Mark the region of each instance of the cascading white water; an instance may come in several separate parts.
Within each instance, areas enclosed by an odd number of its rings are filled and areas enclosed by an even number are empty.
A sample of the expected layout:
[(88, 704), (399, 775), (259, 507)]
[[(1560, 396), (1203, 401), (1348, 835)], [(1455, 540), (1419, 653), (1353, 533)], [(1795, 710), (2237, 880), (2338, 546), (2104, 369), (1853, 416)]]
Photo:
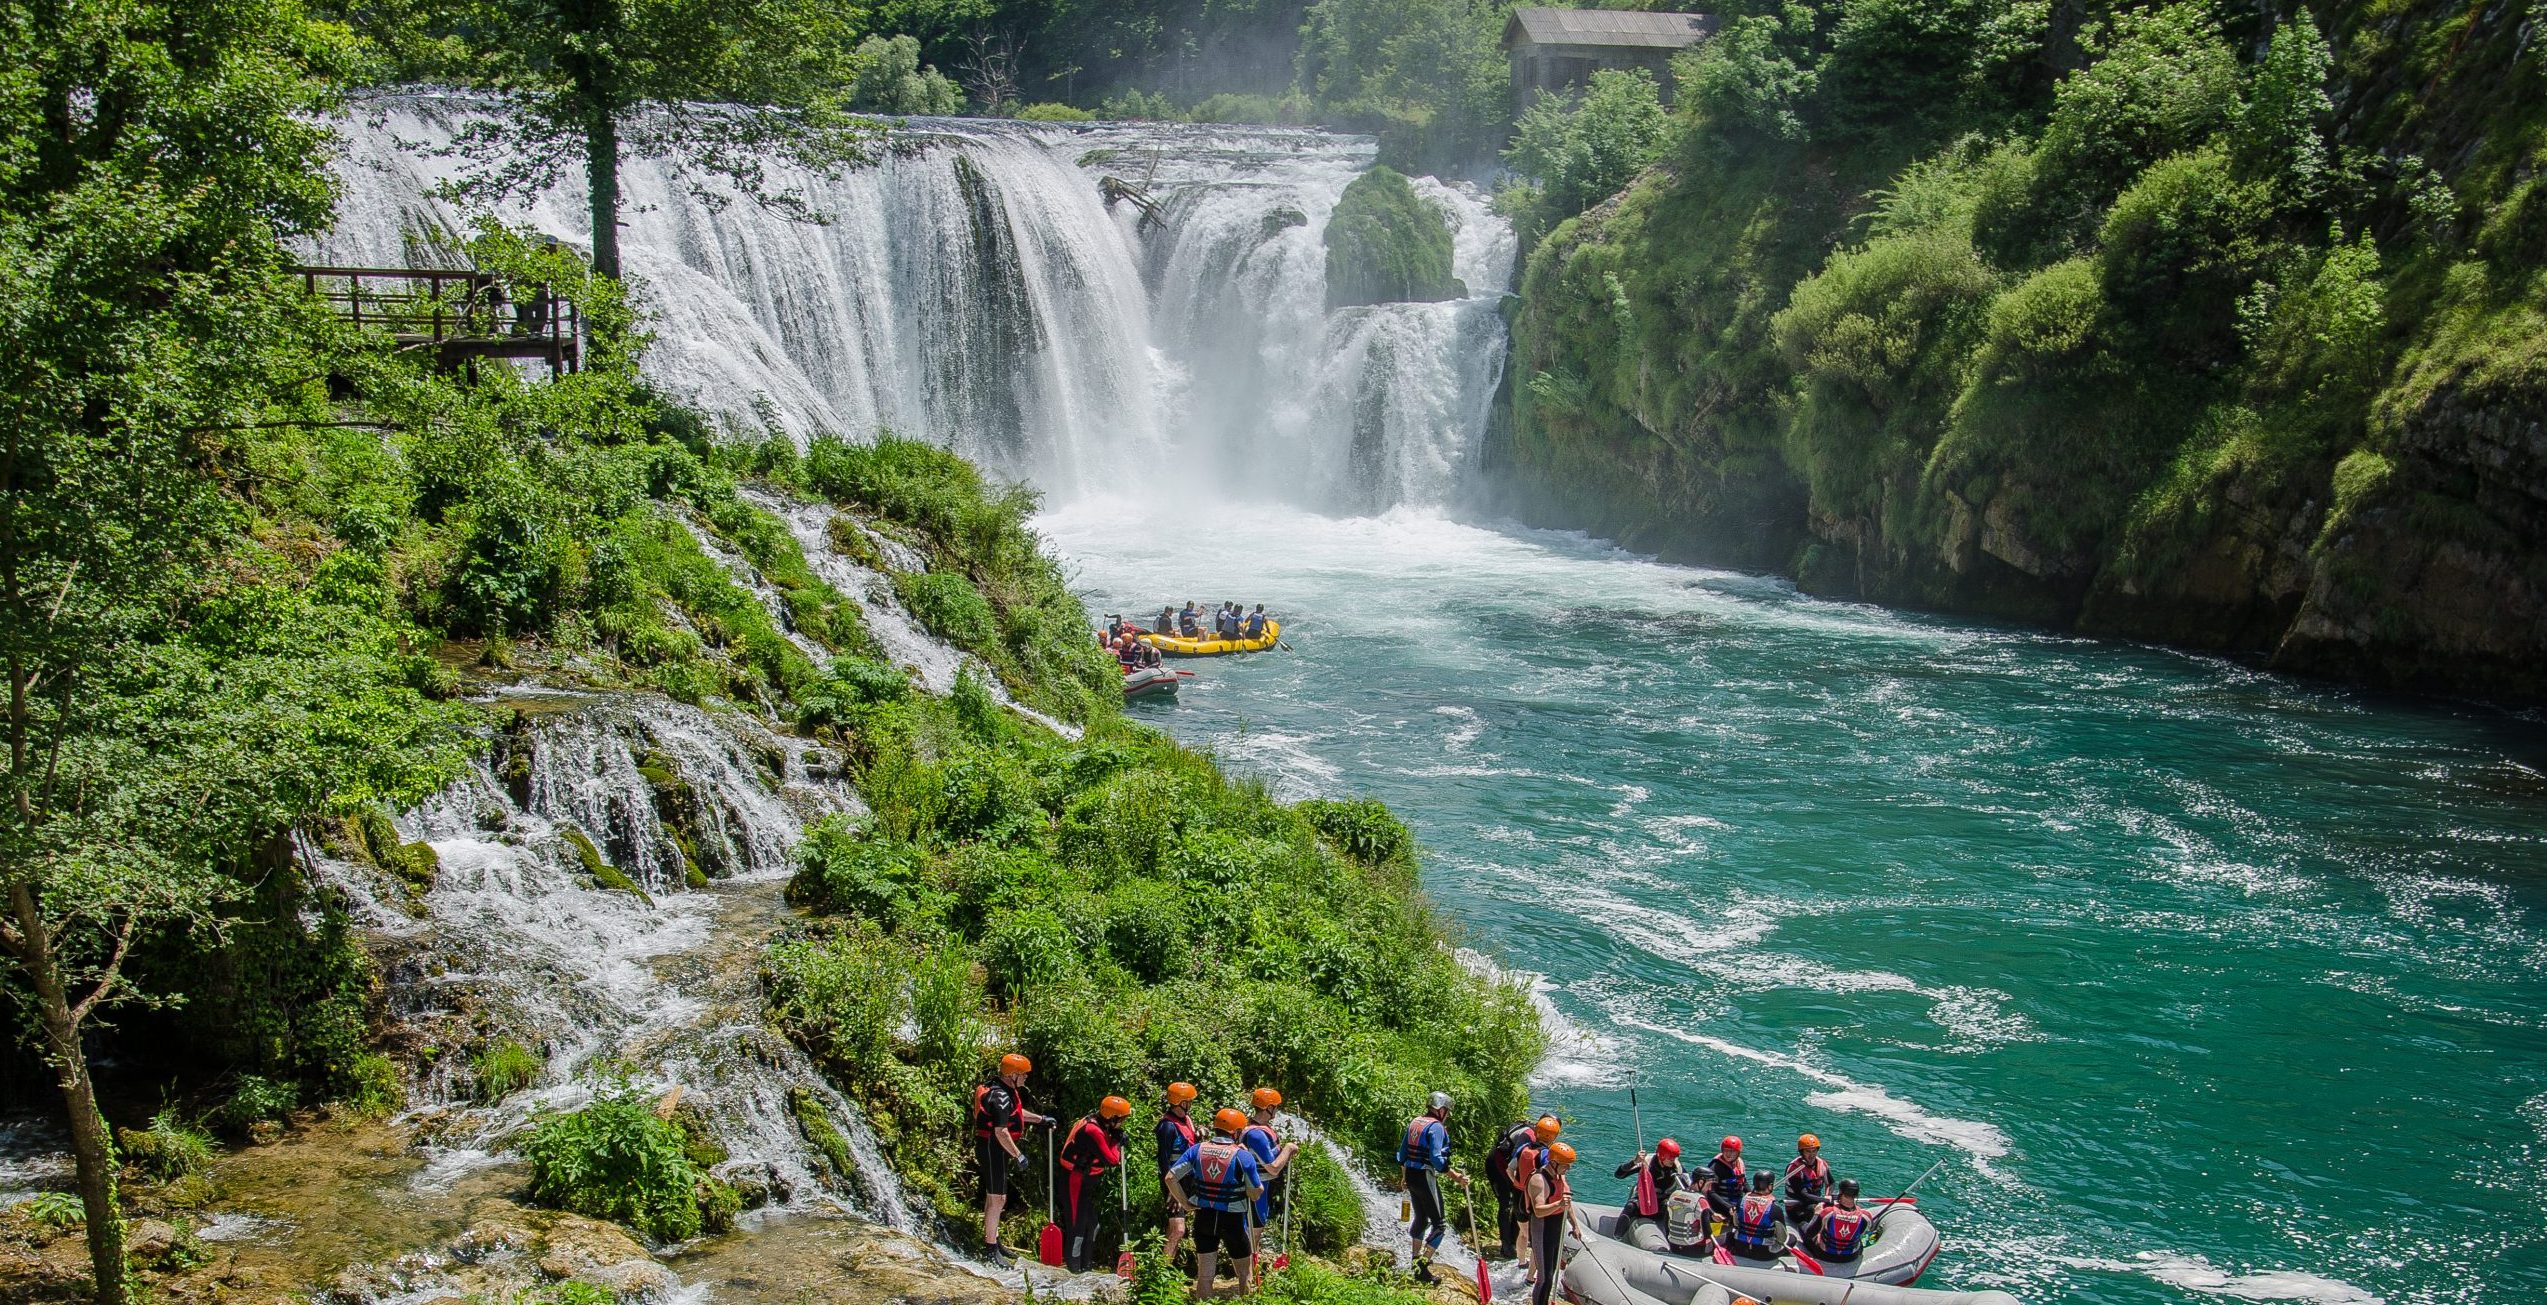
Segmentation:
[[(542, 1081), (497, 1102), (474, 1102), (464, 1076), (446, 1073), (426, 1090), (450, 1111), (418, 1183), (436, 1185), (499, 1159), (506, 1143), (536, 1111), (579, 1105), (616, 1064), (658, 1090), (679, 1086), (731, 1153), (720, 1174), (762, 1187), (782, 1206), (824, 1200), (826, 1163), (798, 1129), (790, 1093), (812, 1092), (839, 1127), (857, 1160), (862, 1212), (903, 1232), (916, 1226), (898, 1183), (853, 1106), (762, 1017), (757, 967), (760, 942), (784, 920), (773, 882), (788, 873), (788, 853), (812, 818), (864, 809), (806, 742), (763, 733), (754, 723), (653, 698), (540, 698), (500, 753), (397, 821), (402, 836), (432, 845), (441, 867), (416, 916), (392, 887), (362, 866), (322, 860), (321, 870), (354, 898), (366, 925), (422, 953), (401, 969), (391, 997), (407, 1020), (428, 1024), (466, 1010), (482, 1027), (546, 1051)], [(650, 902), (591, 883), (569, 829), (586, 836), (607, 862), (661, 894)], [(685, 856), (694, 853), (727, 887), (685, 892)], [(678, 804), (678, 824), (664, 819), (663, 804)]]
[[(827, 221), (799, 222), (747, 200), (701, 201), (656, 160), (626, 160), (623, 258), (654, 318), (649, 374), (741, 429), (865, 436), (882, 427), (935, 440), (1063, 498), (1133, 488), (1164, 498), (1247, 497), (1353, 513), (1443, 500), (1481, 439), (1505, 352), (1497, 304), (1512, 275), (1514, 238), (1473, 189), (1416, 179), (1454, 224), (1456, 269), (1472, 294), (1456, 302), (1325, 309), (1323, 231), (1339, 194), (1373, 157), (1369, 141), (1312, 131), (1118, 124), (1075, 129), (968, 120), (925, 120), (904, 131), (874, 166), (827, 178), (775, 167), (771, 184), (803, 190)], [(421, 230), (462, 227), (463, 213), (433, 197), (459, 164), (438, 152), (482, 102), (456, 96), (408, 95), (379, 100), (347, 123), (340, 224), (316, 252), (329, 262), (400, 262)], [(571, 181), (531, 208), (506, 215), (580, 248), (586, 241), (581, 188)], [(1107, 207), (1097, 184), (1113, 175), (1159, 196), (1167, 221), (1145, 232), (1131, 204)]]

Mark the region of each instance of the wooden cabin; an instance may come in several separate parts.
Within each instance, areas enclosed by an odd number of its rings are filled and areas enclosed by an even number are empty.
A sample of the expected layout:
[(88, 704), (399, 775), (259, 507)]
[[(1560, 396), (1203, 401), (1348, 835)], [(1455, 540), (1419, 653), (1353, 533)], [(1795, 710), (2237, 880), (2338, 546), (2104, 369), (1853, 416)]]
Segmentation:
[(1545, 93), (1570, 94), (1586, 86), (1594, 72), (1606, 69), (1644, 68), (1656, 78), (1664, 103), (1671, 103), (1674, 89), (1669, 64), (1674, 55), (1706, 38), (1715, 30), (1716, 20), (1707, 14), (1588, 9), (1522, 8), (1511, 13), (1501, 43), (1509, 58), (1516, 111)]

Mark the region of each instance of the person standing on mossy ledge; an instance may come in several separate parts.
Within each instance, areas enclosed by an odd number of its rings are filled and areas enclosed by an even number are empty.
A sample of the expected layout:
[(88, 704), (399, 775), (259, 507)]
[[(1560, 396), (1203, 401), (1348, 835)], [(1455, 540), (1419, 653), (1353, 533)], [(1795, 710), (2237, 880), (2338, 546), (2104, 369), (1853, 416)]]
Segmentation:
[(1408, 1122), (1397, 1156), (1412, 1209), (1410, 1243), (1416, 1278), (1428, 1284), (1435, 1281), (1430, 1261), (1447, 1233), (1445, 1207), (1436, 1174), (1445, 1175), (1455, 1182), (1466, 1182), (1465, 1176), (1450, 1165), (1446, 1125), (1453, 1106), (1449, 1094), (1437, 1091), (1430, 1095), (1427, 1111)]
[(995, 1264), (1005, 1264), (1014, 1254), (1000, 1242), (1000, 1222), (1014, 1173), (1024, 1167), (1025, 1159), (1019, 1136), (1025, 1127), (1053, 1128), (1056, 1119), (1027, 1108), (1023, 1084), (1032, 1067), (1028, 1057), (1012, 1052), (1001, 1057), (997, 1074), (976, 1086), (971, 1109), (976, 1141), (976, 1161), (983, 1198), (983, 1238), (986, 1257)]
[(1268, 1086), (1253, 1089), (1249, 1125), (1240, 1133), (1240, 1140), (1257, 1156), (1267, 1191), (1254, 1202), (1253, 1245), (1260, 1256), (1262, 1251), (1263, 1230), (1273, 1220), (1275, 1201), (1289, 1199), (1285, 1180), (1289, 1164), (1298, 1149), (1298, 1144), (1281, 1139), (1274, 1129), (1276, 1113), (1283, 1099), (1279, 1091)]
[(1196, 1302), (1213, 1299), (1217, 1252), (1226, 1246), (1237, 1275), (1237, 1294), (1244, 1296), (1254, 1291), (1251, 1205), (1264, 1191), (1257, 1156), (1239, 1140), (1248, 1123), (1245, 1113), (1225, 1107), (1214, 1116), (1215, 1137), (1191, 1146), (1168, 1173), (1168, 1194), (1172, 1208), (1193, 1210), (1196, 1268), (1192, 1297)]
[(1165, 1260), (1172, 1265), (1187, 1231), (1187, 1222), (1182, 1209), (1173, 1198), (1169, 1177), (1171, 1169), (1200, 1138), (1190, 1116), (1190, 1106), (1199, 1093), (1192, 1083), (1176, 1081), (1165, 1089), (1165, 1108), (1155, 1130), (1158, 1153), (1159, 1181), (1163, 1192), (1169, 1193), (1166, 1218)]
[(1124, 1097), (1111, 1095), (1104, 1098), (1096, 1112), (1075, 1123), (1060, 1147), (1058, 1162), (1062, 1175), (1062, 1189), (1059, 1195), (1061, 1222), (1066, 1238), (1065, 1265), (1072, 1273), (1088, 1270), (1099, 1210), (1103, 1209), (1103, 1175), (1122, 1166), (1125, 1157), (1123, 1125), (1132, 1108)]

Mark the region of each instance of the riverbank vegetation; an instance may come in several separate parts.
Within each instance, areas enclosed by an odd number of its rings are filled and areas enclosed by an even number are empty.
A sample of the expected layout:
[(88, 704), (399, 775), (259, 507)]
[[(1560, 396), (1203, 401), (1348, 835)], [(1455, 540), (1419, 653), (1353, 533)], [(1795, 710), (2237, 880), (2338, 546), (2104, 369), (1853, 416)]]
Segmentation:
[[(873, 814), (809, 839), (798, 895), (820, 919), (770, 955), (778, 1008), (892, 1130), (897, 1160), (922, 1165), (955, 1141), (947, 1113), (988, 1037), (1032, 1046), (1058, 1107), (1189, 1076), (1219, 1095), (1274, 1081), (1367, 1157), (1432, 1088), (1515, 1109), (1537, 1035), (1525, 1000), (1462, 971), (1417, 893), (1401, 828), (1376, 809), (1289, 807), (1119, 718), (1118, 676), (1028, 525), (1034, 499), (937, 449), (903, 440), (736, 443), (640, 381), (644, 334), (621, 285), (574, 253), (497, 227), (419, 235), (436, 262), (479, 267), (524, 302), (545, 286), (576, 306), (588, 331), (580, 370), (549, 378), (494, 364), (450, 369), (310, 297), (289, 251), (328, 225), (327, 117), (350, 84), (414, 53), (291, 10), (108, 6), (72, 39), (11, 47), (41, 92), (10, 100), (17, 162), (0, 175), (12, 426), (0, 472), (0, 645), (12, 687), (0, 850), (0, 981), (20, 1019), (0, 1063), (12, 1100), (57, 1099), (77, 1155), (80, 1215), (101, 1300), (125, 1299), (124, 1191), (178, 1204), (213, 1146), (266, 1138), (316, 1109), (364, 1118), (398, 1110), (414, 1077), (443, 1064), (469, 1096), (501, 1098), (548, 1073), (540, 1052), (511, 1039), (441, 1046), (392, 1021), (381, 975), (335, 886), (311, 876), (308, 851), (380, 868), (392, 909), (416, 910), (442, 867), (388, 818), (486, 755), (498, 783), (527, 784), (527, 724), (467, 702), (462, 688), (533, 674), (583, 689), (651, 693), (822, 737), (847, 754)], [(729, 1219), (741, 1196), (712, 1179), (697, 1130), (606, 1091), (596, 1106), (542, 1120), (521, 1139), (541, 1198), (673, 1238)], [(769, 504), (772, 496), (844, 509), (823, 546), (887, 575), (899, 603), (985, 668), (942, 699), (921, 695)], [(883, 1039), (833, 976), (861, 967), (904, 984), (930, 1040)], [(1360, 1222), (1340, 1169), (1307, 1161), (1306, 1233), (1339, 1245)], [(593, 848), (592, 878), (637, 894), (701, 886), (733, 869), (685, 841), (681, 874), (638, 885)], [(647, 761), (648, 796), (677, 827), (687, 780)], [(1077, 729), (1070, 741), (999, 706), (1003, 695)], [(1221, 1048), (1215, 1020), (1250, 1018), (1258, 1045)], [(46, 105), (130, 103), (148, 112), (47, 117)]]
[(2535, 358), (2541, 265), (2533, 174), (2547, 148), (2547, 69), (2518, 12), (2405, 2), (2374, 7), (1853, 3), (1727, 6), (1721, 32), (1679, 62), (1680, 100), (1652, 167), (1620, 192), (1556, 206), (1590, 210), (1555, 227), (1530, 255), (1515, 330), (1513, 422), (1498, 455), (1528, 512), (1705, 560), (1789, 571), (1810, 589), (2273, 654), (2282, 664), (2410, 685), (2535, 698), (2547, 584), (2539, 508), (2547, 467), (2503, 434), (2547, 412), (2547, 372)]

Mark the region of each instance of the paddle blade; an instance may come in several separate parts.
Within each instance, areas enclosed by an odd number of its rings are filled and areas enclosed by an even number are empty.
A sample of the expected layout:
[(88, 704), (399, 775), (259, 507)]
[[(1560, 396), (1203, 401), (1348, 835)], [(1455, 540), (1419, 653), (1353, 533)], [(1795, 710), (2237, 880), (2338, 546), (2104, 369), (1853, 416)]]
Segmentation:
[(1821, 1275), (1825, 1272), (1823, 1266), (1811, 1256), (1800, 1249), (1790, 1248), (1790, 1254), (1809, 1271), (1816, 1275)]
[(1134, 1251), (1128, 1250), (1120, 1251), (1114, 1272), (1118, 1278), (1129, 1280), (1135, 1276), (1136, 1264)]
[(1269, 1272), (1285, 1270), (1289, 1265), (1290, 1261), (1287, 1251), (1277, 1255), (1273, 1260)]
[(1486, 1263), (1482, 1256), (1476, 1261), (1475, 1270), (1480, 1305), (1491, 1305), (1493, 1295), (1490, 1277)]
[(1038, 1258), (1045, 1266), (1058, 1267), (1064, 1263), (1063, 1238), (1062, 1231), (1056, 1223), (1048, 1222), (1040, 1231), (1038, 1245)]

